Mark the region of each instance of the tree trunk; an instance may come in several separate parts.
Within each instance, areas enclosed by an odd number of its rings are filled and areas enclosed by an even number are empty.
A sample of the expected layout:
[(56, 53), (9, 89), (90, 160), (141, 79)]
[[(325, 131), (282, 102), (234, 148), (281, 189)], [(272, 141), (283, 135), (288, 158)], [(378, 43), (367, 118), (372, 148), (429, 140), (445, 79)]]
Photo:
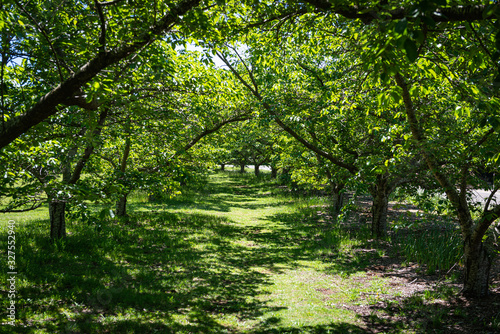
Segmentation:
[(276, 179), (277, 178), (277, 174), (278, 170), (275, 166), (271, 165), (271, 177), (272, 179)]
[(220, 164), (221, 168), (221, 171), (225, 171), (225, 164)]
[(254, 173), (256, 177), (257, 175), (257, 178), (260, 174), (260, 165), (256, 164), (254, 166)]
[(475, 246), (472, 241), (466, 241), (464, 247), (464, 257), (465, 261), (463, 294), (468, 297), (485, 297), (489, 292), (489, 276), (492, 260), (492, 256), (488, 255), (488, 250), (484, 242), (477, 242)]
[(376, 238), (383, 238), (387, 233), (387, 221), (388, 201), (387, 197), (381, 195), (374, 198), (374, 201), (372, 207), (372, 236)]
[[(125, 173), (127, 168), (128, 159), (130, 154), (131, 144), (131, 140), (129, 135), (127, 135), (125, 145), (120, 164), (120, 170), (118, 182), (119, 182), (125, 185), (127, 184), (126, 175)], [(126, 212), (127, 198), (130, 190), (123, 194), (116, 202), (116, 215), (119, 217), (123, 217), (127, 216)], [(131, 133), (130, 132), (130, 125), (128, 122), (126, 125), (127, 134)]]
[[(500, 212), (497, 210), (490, 211), (485, 208), (479, 221), (473, 222), (466, 196), (470, 165), (467, 163), (462, 166), (460, 185), (460, 190), (457, 190), (456, 185), (449, 179), (447, 174), (441, 171), (442, 169), (434, 155), (424, 148), (428, 146), (428, 142), (421, 129), (409, 90), (405, 80), (400, 73), (396, 73), (395, 78), (398, 85), (402, 90), (402, 96), (406, 110), (407, 118), (413, 138), (421, 147), (421, 152), (430, 170), (445, 192), (448, 198), (455, 208), (460, 224), (462, 235), (464, 242), (464, 258), (465, 262), (464, 275), (464, 286), (462, 292), (466, 297), (483, 297), (488, 294), (489, 276), (493, 252), (489, 250), (491, 237), (483, 240), (490, 226), (499, 216)], [(482, 144), (482, 140), (474, 144), (478, 147)]]
[(116, 203), (116, 215), (119, 217), (126, 217), (127, 215), (126, 211), (127, 199), (128, 193), (120, 197)]
[(50, 233), (51, 239), (60, 239), (66, 237), (65, 213), (66, 203), (61, 201), (53, 201), (55, 200), (49, 202), (49, 212), (51, 228)]
[(339, 190), (334, 190), (332, 193), (332, 215), (336, 220), (341, 211), (344, 205), (344, 193)]
[(344, 190), (345, 186), (345, 184), (341, 183), (337, 183), (332, 180), (332, 175), (327, 169), (326, 174), (327, 176), (330, 181), (330, 184), (332, 196), (332, 214), (335, 220), (336, 220), (340, 213), (344, 205), (345, 198), (343, 190)]
[(245, 173), (245, 164), (243, 163), (242, 165), (240, 162), (240, 173)]
[(382, 238), (386, 236), (387, 232), (387, 217), (389, 197), (391, 190), (388, 183), (388, 174), (377, 176), (377, 181), (372, 192), (373, 200), (372, 209), (371, 207), (372, 215), (372, 236), (375, 238)]

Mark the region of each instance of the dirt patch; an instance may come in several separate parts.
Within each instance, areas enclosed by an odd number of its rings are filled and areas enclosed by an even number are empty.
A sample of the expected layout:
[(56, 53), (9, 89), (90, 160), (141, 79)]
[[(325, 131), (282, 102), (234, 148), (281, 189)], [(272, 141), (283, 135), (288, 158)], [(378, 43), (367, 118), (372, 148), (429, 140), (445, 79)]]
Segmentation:
[[(461, 283), (446, 281), (443, 276), (435, 275), (424, 275), (418, 264), (411, 264), (404, 266), (380, 258), (366, 268), (367, 277), (358, 281), (365, 284), (371, 284), (372, 279), (383, 277), (390, 280), (385, 285), (389, 288), (382, 294), (366, 293), (359, 296), (358, 302), (347, 304), (340, 304), (334, 306), (355, 312), (365, 324), (366, 333), (397, 333), (409, 331), (419, 333), (500, 333), (500, 289), (498, 280), (494, 279), (492, 292), (488, 297), (480, 300), (466, 299), (460, 295)], [(494, 270), (497, 277), (500, 264), (497, 260)], [(331, 292), (324, 288), (323, 294), (327, 295)]]

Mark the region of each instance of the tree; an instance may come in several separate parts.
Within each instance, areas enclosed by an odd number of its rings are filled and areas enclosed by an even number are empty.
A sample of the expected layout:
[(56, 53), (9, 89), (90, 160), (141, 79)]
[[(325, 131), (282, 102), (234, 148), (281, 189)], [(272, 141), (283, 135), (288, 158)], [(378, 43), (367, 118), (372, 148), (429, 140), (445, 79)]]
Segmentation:
[(200, 0), (184, 0), (172, 5), (157, 0), (152, 7), (148, 2), (130, 5), (122, 1), (94, 2), (92, 7), (82, 4), (65, 2), (56, 6), (51, 0), (22, 4), (19, 0), (1, 6), (2, 19), (2, 80), (5, 80), (4, 72), (12, 72), (11, 81), (17, 81), (19, 85), (10, 85), (8, 91), (2, 88), (2, 126), (0, 132), (0, 147), (4, 147), (36, 125), (53, 115), (57, 114), (60, 106), (80, 103), (84, 100), (91, 101), (92, 90), (100, 87), (103, 82), (93, 81), (104, 69), (125, 59), (132, 60), (131, 56), (151, 44), (159, 37), (170, 31), (178, 24), (196, 24), (196, 18), (192, 12), (199, 4)]
[[(380, 111), (378, 96), (387, 94), (383, 89), (359, 86), (369, 73), (358, 63), (357, 56), (362, 53), (362, 46), (355, 39), (347, 41), (327, 29), (335, 24), (328, 19), (319, 19), (313, 18), (297, 18), (294, 23), (280, 28), (288, 38), (278, 45), (272, 43), (275, 32), (260, 31), (247, 37), (247, 54), (244, 59), (232, 48), (240, 64), (238, 69), (230, 63), (228, 58), (219, 51), (220, 56), (235, 75), (260, 103), (265, 113), (285, 131), (316, 155), (314, 161), (328, 163), (344, 170), (359, 182), (356, 186), (368, 190), (374, 198), (372, 209), (372, 230), (375, 237), (384, 237), (387, 231), (387, 212), (389, 196), (395, 188), (406, 182), (413, 181), (408, 172), (420, 166), (410, 152), (399, 149), (408, 145), (408, 130), (404, 125), (404, 119), (400, 117), (392, 118), (388, 109)], [(325, 174), (329, 174), (336, 212), (340, 211), (341, 197), (346, 182), (335, 183), (331, 166), (321, 169)], [(356, 33), (358, 26), (338, 22), (338, 32)], [(306, 25), (313, 29), (315, 34), (301, 28)], [(412, 161), (412, 168), (401, 167)]]
[[(493, 126), (489, 124), (480, 125), (481, 119), (485, 116), (490, 117), (494, 115), (490, 110), (485, 114), (478, 111), (476, 106), (467, 105), (462, 102), (463, 107), (472, 109), (480, 116), (464, 121), (475, 130), (470, 131), (459, 124), (464, 120), (460, 119), (453, 121), (453, 114), (445, 109), (440, 112), (440, 117), (447, 117), (448, 121), (453, 124), (453, 140), (449, 140), (445, 129), (427, 126), (417, 118), (417, 110), (413, 100), (423, 98), (417, 95), (412, 96), (407, 81), (401, 73), (396, 73), (395, 78), (397, 85), (401, 88), (404, 105), (412, 132), (413, 137), (419, 145), (419, 149), (432, 173), (445, 192), (447, 197), (455, 209), (464, 241), (464, 254), (465, 270), (463, 294), (470, 296), (484, 296), (488, 294), (490, 266), (496, 252), (492, 247), (492, 237), (487, 234), (490, 226), (500, 217), (500, 204), (490, 207), (491, 201), (499, 186), (495, 184), (483, 208), (479, 211), (478, 218), (474, 219), (472, 213), (474, 204), (470, 199), (468, 186), (471, 182), (471, 171), (479, 166), (485, 168), (484, 159), (477, 159), (476, 154), (481, 151), (486, 152), (494, 152), (500, 143), (500, 136)], [(442, 160), (443, 152), (430, 143), (437, 141), (441, 143), (447, 142), (444, 148), (448, 151), (454, 151), (454, 159), (450, 161)], [(445, 173), (445, 166), (451, 167), (457, 174)], [(495, 100), (494, 105), (499, 102)]]
[(270, 163), (273, 152), (274, 132), (275, 130), (268, 126), (264, 127), (260, 125), (258, 119), (254, 118), (234, 125), (226, 130), (228, 131), (219, 139), (228, 153), (226, 160), (240, 166), (240, 172), (244, 173), (244, 167), (248, 164), (254, 165), (254, 175), (260, 176), (260, 166)]
[[(476, 220), (471, 215), (472, 202), (468, 201), (468, 183), (475, 183), (472, 171), (492, 169), (498, 157), (498, 151), (492, 148), (497, 145), (497, 101), (498, 73), (496, 62), (498, 58), (497, 27), (485, 21), (477, 23), (473, 21), (492, 20), (496, 18), (499, 4), (462, 6), (453, 4), (448, 6), (439, 2), (400, 3), (386, 2), (369, 7), (352, 5), (338, 2), (307, 1), (333, 20), (332, 27), (342, 30), (346, 35), (339, 44), (354, 40), (361, 46), (357, 55), (351, 58), (352, 63), (364, 69), (367, 77), (356, 80), (362, 87), (381, 89), (376, 97), (380, 106), (389, 105), (390, 115), (399, 120), (402, 128), (406, 128), (403, 137), (411, 130), (411, 145), (401, 144), (403, 153), (416, 153), (415, 158), (419, 160), (419, 154), (436, 179), (441, 184), (457, 213), (465, 246), (465, 267), (464, 294), (471, 296), (483, 296), (487, 293), (489, 269), (492, 254), (484, 240), (491, 225), (498, 217), (500, 208), (489, 208), (497, 188), (493, 188), (490, 197)], [(352, 169), (345, 160), (318, 147), (282, 119), (272, 100), (265, 96), (254, 67), (255, 61), (241, 71), (232, 70), (275, 120), (302, 144), (326, 159), (348, 170)], [(275, 21), (275, 33), (279, 32), (299, 15), (308, 17), (303, 11), (294, 15), (276, 16), (265, 23)], [(383, 173), (378, 176), (381, 185), (386, 181)], [(309, 29), (303, 29), (305, 36), (315, 34)], [(377, 108), (376, 115), (381, 115), (384, 108)], [(319, 20), (313, 14), (309, 22)], [(341, 100), (352, 102), (352, 96)], [(342, 15), (345, 19), (340, 19), (336, 14)], [(391, 165), (391, 158), (386, 161)]]
[(432, 27), (413, 23), (407, 21), (400, 23), (394, 23), (378, 33), (380, 39), (386, 39), (386, 47), (380, 51), (380, 58), (372, 66), (382, 72), (379, 82), (388, 87), (395, 111), (403, 110), (415, 145), (413, 150), (421, 154), (425, 163), (455, 209), (464, 242), (464, 254), (465, 269), (463, 293), (468, 296), (481, 297), (488, 293), (490, 264), (495, 254), (489, 234), (491, 224), (499, 217), (500, 207), (492, 205), (492, 199), (496, 192), (496, 186), (492, 186), (490, 196), (482, 208), (477, 209), (470, 195), (470, 185), (478, 184), (476, 170), (497, 170), (498, 146), (498, 99), (496, 58), (494, 40), (495, 26), (487, 24), (436, 24)]
[[(238, 92), (233, 90), (226, 73), (200, 61), (198, 52), (190, 52), (183, 50), (180, 54), (165, 43), (160, 43), (154, 51), (145, 55), (129, 83), (130, 90), (127, 100), (121, 102), (123, 110), (114, 127), (110, 127), (107, 133), (107, 144), (93, 162), (97, 183), (101, 180), (99, 187), (107, 189), (108, 196), (116, 198), (116, 211), (118, 216), (125, 216), (127, 197), (130, 192), (136, 189), (147, 191), (151, 198), (160, 198), (164, 194), (172, 196), (180, 191), (181, 187), (186, 185), (188, 175), (206, 171), (213, 159), (212, 154), (213, 147), (209, 144), (199, 145), (204, 139), (229, 124), (248, 119), (252, 115), (243, 104), (236, 102)], [(104, 160), (108, 166), (102, 167), (100, 159)]]
[[(98, 138), (109, 112), (109, 107), (101, 107), (97, 117), (92, 117), (82, 110), (78, 113), (74, 109), (63, 115), (66, 120), (71, 117), (72, 123), (59, 122), (62, 117), (47, 126), (52, 134), (46, 139), (34, 136), (37, 131), (32, 131), (29, 141), (32, 145), (27, 146), (25, 142), (9, 151), (4, 151), (2, 167), (7, 171), (2, 186), (2, 196), (14, 199), (5, 206), (4, 212), (29, 207), (25, 210), (36, 208), (36, 202), (48, 201), (50, 220), (50, 238), (55, 239), (66, 237), (65, 215), (67, 203), (73, 201), (82, 196), (82, 190), (78, 188), (77, 183), (88, 160), (99, 142)], [(39, 195), (45, 193), (45, 198)], [(40, 129), (44, 133), (46, 128)], [(33, 145), (35, 141), (38, 145)]]

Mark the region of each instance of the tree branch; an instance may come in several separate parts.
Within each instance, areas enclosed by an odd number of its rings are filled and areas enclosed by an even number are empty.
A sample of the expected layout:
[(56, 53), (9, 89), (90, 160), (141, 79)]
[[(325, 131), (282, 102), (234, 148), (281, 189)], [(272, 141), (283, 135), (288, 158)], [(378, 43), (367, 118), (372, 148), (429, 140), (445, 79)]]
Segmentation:
[[(485, 20), (490, 20), (496, 18), (496, 12), (500, 9), (500, 4), (496, 3), (491, 5), (470, 5), (438, 8), (427, 15), (436, 22), (469, 22)], [(353, 5), (346, 5), (343, 3), (330, 2), (326, 0), (305, 0), (310, 4), (321, 10), (341, 15), (349, 19), (360, 19), (363, 23), (367, 24), (378, 18), (379, 9), (375, 7), (368, 7)], [(389, 20), (397, 20), (405, 18), (411, 22), (422, 16), (416, 16), (410, 15), (410, 8), (401, 7), (388, 11), (384, 11), (384, 19)], [(495, 9), (484, 16), (485, 10)]]
[[(68, 184), (75, 184), (79, 179), (82, 171), (85, 165), (88, 160), (94, 149), (94, 145), (90, 142), (85, 149), (83, 155), (77, 163), (72, 174), (70, 179), (68, 180)], [(100, 134), (105, 121), (108, 114), (108, 108), (104, 108), (102, 112), (100, 113), (100, 117), (97, 126), (92, 135), (92, 139), (98, 137)]]
[(493, 222), (500, 217), (500, 205), (496, 205), (492, 210), (484, 211), (481, 217), (476, 225), (473, 233), (471, 239), (474, 244), (481, 243), (486, 232)]
[(426, 148), (426, 140), (422, 134), (420, 128), (416, 115), (415, 110), (409, 91), (408, 87), (404, 79), (400, 73), (396, 73), (395, 76), (396, 82), (402, 90), (402, 95), (408, 121), (412, 134), (429, 169), (437, 181), (443, 188), (448, 198), (454, 206), (458, 213), (464, 239), (470, 238), (471, 234), (472, 220), (465, 196), (460, 196), (457, 190), (445, 174), (441, 172), (438, 163), (434, 157)]
[(176, 152), (172, 158), (178, 155), (182, 152), (185, 152), (191, 148), (204, 137), (217, 131), (223, 127), (224, 126), (231, 123), (238, 122), (250, 119), (252, 115), (238, 115), (238, 116), (223, 121), (217, 124), (213, 127), (205, 130), (194, 138), (187, 144), (184, 147), (182, 151), (180, 151)]
[(251, 80), (254, 87), (255, 92), (258, 94), (258, 87), (256, 83), (255, 79), (252, 73), (249, 68), (243, 60), (241, 56), (239, 54), (234, 47), (229, 46), (234, 52), (237, 56), (245, 68)]
[(225, 56), (223, 55), (218, 51), (216, 51), (217, 56), (226, 64), (231, 71), (244, 86), (253, 94), (258, 96), (259, 95), (257, 91), (256, 92), (253, 87), (248, 84), (246, 80), (242, 78), (240, 74), (234, 68), (229, 62)]
[(102, 5), (96, 0), (94, 0), (94, 1), (101, 25), (101, 29), (99, 39), (99, 53), (105, 53), (106, 51), (106, 35), (107, 25), (104, 13), (102, 7)]
[(481, 47), (489, 57), (492, 61), (495, 61), (490, 52), (486, 47), (477, 32), (474, 28), (472, 23), (468, 22), (468, 24), (474, 35), (478, 41)]
[(120, 61), (134, 53), (149, 43), (155, 38), (172, 28), (178, 21), (181, 16), (199, 4), (200, 0), (182, 0), (174, 7), (155, 25), (147, 31), (140, 35), (136, 40), (129, 44), (125, 43), (114, 50), (98, 54), (84, 65), (80, 69), (38, 100), (38, 102), (21, 115), (10, 119), (5, 124), (5, 128), (0, 133), (0, 148), (4, 147), (10, 143), (22, 134), (49, 117), (57, 113), (57, 106), (70, 97), (84, 85), (90, 81), (105, 68)]
[(304, 64), (298, 60), (297, 59), (297, 64), (303, 69), (308, 72), (312, 73), (312, 74), (319, 82), (322, 88), (326, 88), (323, 81), (317, 72), (312, 69), (308, 67)]
[(490, 203), (493, 198), (495, 194), (500, 188), (500, 186), (496, 186), (490, 194), (485, 204), (483, 212), (484, 210), (484, 212), (488, 211)]
[[(33, 203), (31, 207), (26, 209), (4, 209), (0, 210), (0, 213), (16, 213), (31, 211), (36, 209), (42, 206), (45, 202), (45, 199), (44, 201), (37, 203)], [(27, 204), (29, 202), (27, 202), (14, 206), (17, 207)]]

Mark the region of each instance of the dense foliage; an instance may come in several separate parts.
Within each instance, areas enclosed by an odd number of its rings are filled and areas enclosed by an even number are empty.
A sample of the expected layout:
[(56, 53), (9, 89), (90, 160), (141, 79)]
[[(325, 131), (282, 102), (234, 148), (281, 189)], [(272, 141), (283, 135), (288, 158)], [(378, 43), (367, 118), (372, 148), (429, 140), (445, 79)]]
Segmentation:
[[(14, 0), (0, 3), (1, 58), (0, 79), (0, 107), (2, 114), (0, 133), (0, 191), (3, 212), (24, 211), (49, 203), (52, 239), (66, 237), (65, 216), (68, 211), (81, 219), (89, 219), (88, 201), (106, 204), (102, 214), (125, 216), (128, 193), (143, 188), (152, 199), (175, 195), (189, 180), (217, 164), (254, 165), (270, 165), (274, 171), (279, 167), (296, 182), (332, 192), (334, 215), (341, 213), (346, 190), (372, 195), (372, 234), (382, 239), (387, 231), (387, 208), (390, 195), (398, 188), (444, 192), (458, 222), (465, 247), (464, 293), (477, 297), (487, 294), (490, 267), (496, 251), (491, 228), (500, 215), (500, 207), (493, 198), (500, 185), (495, 177), (486, 182), (484, 176), (498, 174), (500, 138), (499, 61), (500, 57), (499, 4), (488, 2), (430, 0), (426, 1), (215, 1), (72, 1), (42, 0), (25, 2)], [(473, 188), (488, 189), (491, 195), (479, 206), (470, 195)]]

